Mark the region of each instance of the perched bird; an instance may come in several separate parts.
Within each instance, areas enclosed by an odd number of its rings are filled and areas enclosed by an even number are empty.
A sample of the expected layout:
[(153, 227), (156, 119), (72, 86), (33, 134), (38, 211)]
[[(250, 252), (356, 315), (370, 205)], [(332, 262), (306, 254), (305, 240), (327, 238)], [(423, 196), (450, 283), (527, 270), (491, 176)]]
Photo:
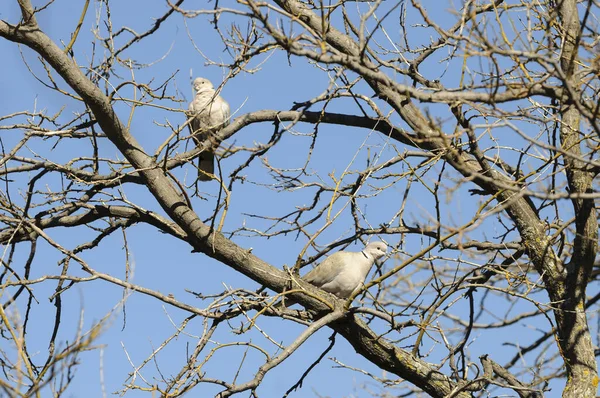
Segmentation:
[(377, 241), (369, 243), (361, 252), (353, 252), (339, 251), (328, 257), (316, 267), (305, 275), (302, 279), (322, 289), (335, 295), (340, 298), (349, 298), (353, 292), (361, 288), (369, 272), (375, 261), (385, 255), (387, 251), (387, 246), (382, 242)]
[[(196, 78), (193, 82), (193, 88), (195, 93), (195, 97), (189, 105), (189, 117), (193, 118), (190, 123), (190, 128), (192, 137), (198, 146), (207, 140), (210, 140), (217, 131), (229, 124), (230, 112), (229, 104), (221, 97), (217, 94), (212, 84), (208, 79), (202, 78)], [(199, 169), (205, 173), (199, 172), (198, 179), (202, 181), (210, 181), (211, 177), (204, 173), (214, 174), (214, 147), (212, 143), (210, 147), (199, 155)]]

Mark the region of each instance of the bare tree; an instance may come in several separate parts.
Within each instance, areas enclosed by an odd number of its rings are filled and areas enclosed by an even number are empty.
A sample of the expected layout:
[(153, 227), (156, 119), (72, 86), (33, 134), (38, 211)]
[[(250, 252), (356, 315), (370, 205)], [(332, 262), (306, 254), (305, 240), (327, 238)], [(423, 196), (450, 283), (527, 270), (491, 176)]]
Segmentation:
[[(307, 339), (322, 328), (332, 329), (331, 343), (308, 367), (296, 370), (298, 382), (281, 394), (294, 394), (317, 366), (321, 367), (337, 339), (345, 339), (364, 360), (382, 371), (378, 374), (332, 359), (336, 365), (373, 378), (381, 396), (465, 397), (498, 394), (538, 397), (560, 388), (564, 397), (595, 397), (598, 383), (595, 342), (598, 298), (596, 182), (600, 127), (597, 122), (600, 55), (597, 1), (464, 1), (454, 5), (435, 1), (359, 1), (241, 0), (235, 3), (167, 1), (163, 12), (143, 31), (113, 25), (110, 0), (96, 1), (92, 41), (80, 40), (90, 1), (86, 0), (68, 44), (49, 38), (39, 17), (52, 11), (54, 1), (35, 7), (27, 0), (18, 0), (20, 20), (0, 20), (0, 37), (37, 53), (36, 67), (23, 60), (41, 88), (55, 91), (74, 112), (53, 114), (28, 109), (0, 116), (2, 135), (1, 241), (4, 246), (0, 283), (2, 340), (11, 348), (0, 348), (1, 388), (6, 396), (40, 396), (48, 387), (57, 397), (66, 392), (82, 353), (94, 348), (99, 335), (113, 326), (110, 313), (91, 328), (77, 327), (68, 343), (57, 338), (63, 319), (78, 315), (64, 310), (63, 297), (71, 287), (98, 283), (123, 289), (123, 300), (113, 305), (125, 309), (130, 295), (143, 295), (187, 314), (174, 333), (123, 376), (122, 395), (137, 389), (170, 397), (186, 394), (228, 396), (243, 392), (257, 397), (268, 373), (305, 347)], [(207, 65), (226, 71), (222, 88), (233, 89), (242, 74), (260, 74), (265, 66), (279, 64), (289, 79), (310, 81), (304, 72), (322, 77), (313, 83), (322, 94), (306, 99), (286, 90), (281, 109), (233, 112), (231, 123), (197, 146), (190, 143), (186, 96), (177, 84), (177, 70), (161, 70), (164, 80), (137, 78), (138, 70), (159, 71), (161, 63), (139, 64), (128, 54), (151, 44), (166, 22), (175, 18), (187, 27), (211, 26), (225, 51), (220, 61), (206, 58)], [(249, 284), (210, 286), (181, 277), (180, 287), (190, 293), (174, 295), (135, 282), (127, 259), (124, 274), (98, 269), (85, 259), (106, 240), (119, 234), (128, 251), (127, 232), (144, 225), (161, 233), (159, 240), (185, 242), (199, 262), (208, 257), (244, 276)], [(377, 236), (394, 249), (357, 297), (341, 300), (304, 282), (297, 273), (332, 252)], [(33, 315), (43, 288), (49, 289), (55, 315), (49, 327), (49, 348), (44, 358), (28, 349)], [(241, 364), (231, 379), (215, 377), (205, 369), (219, 351), (233, 345), (244, 352), (261, 353), (261, 359)], [(216, 149), (218, 164), (211, 182), (195, 181), (198, 155)], [(169, 359), (170, 374), (161, 373), (160, 351), (178, 344), (183, 335), (194, 335), (184, 355)], [(135, 125), (150, 113), (162, 142), (141, 146)], [(284, 242), (295, 250), (284, 264), (272, 264), (256, 253)], [(291, 344), (282, 343), (272, 319), (303, 326)], [(51, 247), (60, 267), (55, 273), (41, 267), (40, 246)], [(256, 125), (273, 130), (265, 143), (242, 137)], [(300, 155), (298, 168), (269, 158), (269, 154)], [(299, 309), (276, 305), (284, 294), (302, 305)], [(124, 194), (131, 186), (151, 195), (152, 201)], [(207, 42), (190, 33), (189, 39), (202, 55)], [(235, 343), (214, 343), (216, 334), (239, 336)], [(151, 381), (141, 376), (155, 363), (159, 371)], [(56, 237), (57, 231), (73, 236), (74, 245)], [(241, 367), (253, 369), (248, 379), (238, 378)], [(349, 135), (363, 142), (348, 151)], [(333, 165), (349, 153), (342, 172)], [(188, 324), (199, 321), (203, 330), (191, 332)], [(255, 200), (267, 206), (249, 206)]]

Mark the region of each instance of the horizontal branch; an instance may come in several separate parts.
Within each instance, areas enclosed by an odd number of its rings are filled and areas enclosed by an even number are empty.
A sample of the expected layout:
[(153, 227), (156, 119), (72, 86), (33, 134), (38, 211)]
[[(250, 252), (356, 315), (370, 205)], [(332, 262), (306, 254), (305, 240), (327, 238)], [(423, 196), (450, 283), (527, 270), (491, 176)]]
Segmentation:
[[(41, 218), (32, 220), (40, 229), (44, 230), (48, 228), (61, 227), (74, 227), (91, 223), (100, 219), (107, 217), (125, 218), (135, 223), (142, 222), (155, 226), (160, 230), (182, 240), (186, 240), (186, 233), (174, 223), (155, 213), (150, 211), (145, 211), (124, 206), (95, 205), (81, 204), (81, 207), (89, 210), (79, 214), (65, 216), (61, 215), (55, 217)], [(2, 221), (10, 226), (0, 232), (0, 244), (8, 244), (31, 239), (30, 232), (19, 220), (10, 220), (5, 217), (1, 217)], [(9, 225), (16, 224), (14, 228)], [(73, 204), (77, 207), (77, 202)]]

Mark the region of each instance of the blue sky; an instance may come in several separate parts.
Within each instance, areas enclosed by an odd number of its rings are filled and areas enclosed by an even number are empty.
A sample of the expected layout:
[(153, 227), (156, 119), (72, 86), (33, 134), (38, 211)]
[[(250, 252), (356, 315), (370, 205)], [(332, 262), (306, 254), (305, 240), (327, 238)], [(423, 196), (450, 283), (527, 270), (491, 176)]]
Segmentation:
[[(109, 319), (95, 349), (81, 355), (77, 373), (69, 390), (70, 396), (102, 396), (101, 374), (107, 396), (121, 389), (128, 373), (143, 360), (168, 337), (188, 314), (140, 294), (131, 294), (121, 308), (124, 289), (99, 281), (74, 286), (62, 295), (65, 308), (58, 341), (71, 341), (82, 316), (84, 331), (107, 315)], [(201, 308), (207, 305), (185, 291), (215, 294), (230, 288), (258, 289), (258, 284), (201, 254), (191, 252), (190, 246), (140, 224), (126, 231), (133, 283), (159, 291)], [(192, 97), (190, 78), (203, 75), (219, 85), (227, 71), (207, 64), (195, 45), (210, 59), (226, 63), (231, 60), (207, 16), (186, 20), (175, 14), (153, 36), (125, 51), (121, 56), (150, 66), (134, 70), (136, 81), (155, 85), (176, 74), (168, 92), (183, 101), (167, 105), (184, 110)], [(275, 53), (254, 73), (241, 73), (226, 84), (221, 92), (237, 115), (264, 109), (289, 110), (295, 102), (308, 100), (324, 92), (329, 81), (327, 74), (298, 58)], [(5, 54), (0, 82), (0, 109), (2, 114), (36, 109), (52, 115), (63, 109), (62, 122), (83, 108), (74, 101), (42, 86), (25, 67), (24, 60), (42, 80), (48, 80), (36, 54), (28, 49), (0, 39), (0, 53)], [(309, 168), (315, 173), (313, 179), (333, 187), (329, 173), (339, 178), (345, 170), (364, 169), (368, 153), (381, 153), (380, 163), (407, 149), (375, 132), (321, 124)], [(315, 189), (276, 192), (264, 166), (257, 162), (247, 172), (249, 182), (235, 184), (224, 230), (230, 232), (241, 226), (260, 229), (270, 224), (250, 216), (254, 214), (282, 215), (311, 203)], [(367, 397), (382, 388), (361, 373), (339, 368), (334, 362), (326, 358), (307, 378), (298, 396)], [(285, 363), (268, 374), (258, 392), (261, 397), (281, 396), (328, 344), (329, 328), (319, 331)], [(291, 234), (270, 239), (236, 236), (233, 241), (277, 267), (292, 266), (307, 239)], [(170, 133), (161, 123), (183, 124), (183, 113), (167, 112), (157, 108), (142, 108), (135, 111), (130, 131), (150, 154)], [(192, 349), (203, 329), (202, 319), (194, 319), (179, 338), (157, 356), (160, 372), (151, 364), (140, 373), (151, 383), (154, 378), (175, 374), (184, 363), (186, 351)], [(55, 285), (40, 284), (34, 290), (39, 303), (34, 306), (28, 337), (28, 348), (44, 359), (54, 314), (49, 298)], [(164, 2), (136, 0), (111, 4), (113, 32), (125, 24), (138, 32), (145, 31), (166, 8)], [(281, 168), (297, 168), (303, 166), (311, 140), (312, 125), (297, 125), (267, 157), (269, 164)], [(56, 42), (68, 42), (79, 15), (81, 5), (65, 0), (58, 0), (37, 17), (41, 28)], [(125, 278), (126, 253), (121, 232), (104, 240), (97, 249), (81, 255), (96, 270)], [(409, 183), (400, 181), (378, 196), (360, 203), (372, 226), (392, 221)], [(425, 188), (412, 184), (404, 221), (425, 225), (435, 217), (432, 197)], [(84, 70), (94, 55), (90, 43), (98, 12), (104, 18), (105, 9), (97, 1), (91, 4), (73, 53)], [(88, 141), (61, 142), (54, 150), (55, 141), (39, 141), (25, 151), (40, 152), (57, 162), (90, 152)], [(245, 351), (234, 346), (218, 350), (204, 370), (213, 377), (232, 377)], [(501, 364), (515, 354), (496, 342), (495, 332), (475, 331), (469, 349), (474, 359), (486, 352)], [(462, 193), (439, 205), (449, 224), (459, 226), (474, 214), (478, 199)], [(327, 357), (381, 376), (379, 369), (359, 357), (339, 335), (335, 347)], [(291, 342), (304, 328), (287, 322), (262, 317), (260, 325), (275, 341)], [(271, 123), (250, 125), (230, 139), (239, 146), (268, 141), (274, 130)], [(41, 241), (32, 277), (58, 272), (59, 253)], [(352, 221), (347, 210), (316, 240), (322, 247), (351, 233)], [(76, 231), (58, 228), (49, 232), (53, 239), (69, 248), (94, 238), (96, 232), (81, 228)], [(229, 333), (226, 327), (214, 337), (220, 343), (251, 340), (274, 354), (277, 349), (255, 330), (240, 336)], [(212, 213), (218, 191), (215, 182), (204, 185), (204, 200), (194, 198), (193, 207), (203, 219)], [(142, 187), (122, 186), (121, 194), (141, 206), (161, 213), (152, 196)], [(515, 343), (527, 345), (540, 333), (534, 329), (546, 320), (537, 318), (512, 327)], [(428, 63), (421, 72), (457, 83), (460, 65)], [(0, 18), (13, 23), (19, 18), (16, 0), (0, 3)], [(239, 377), (249, 378), (263, 358), (251, 349)], [(403, 250), (413, 254), (430, 243), (422, 237), (408, 237)], [(329, 111), (360, 114), (353, 100), (336, 101)], [(443, 7), (433, 7), (431, 2), (425, 2), (441, 23), (450, 25), (455, 19), (440, 16), (452, 5), (443, 1)], [(224, 175), (233, 170), (248, 154), (241, 153), (223, 161)], [(487, 220), (473, 236), (497, 235), (495, 219)], [(202, 383), (190, 396), (212, 396), (221, 389)], [(100, 150), (105, 157), (121, 157), (109, 141), (101, 142)], [(114, 107), (123, 121), (129, 119), (130, 105), (120, 102)], [(491, 315), (514, 311), (499, 297), (497, 310), (489, 310)], [(14, 131), (1, 137), (7, 148), (21, 137)], [(463, 317), (467, 309), (465, 300), (458, 301), (451, 310)], [(446, 108), (429, 107), (441, 120), (448, 117)], [(16, 252), (17, 258), (26, 258), (28, 249), (25, 245)], [(387, 270), (400, 263), (400, 259), (391, 258), (386, 261)], [(397, 245), (401, 236), (383, 237), (392, 245)], [(431, 32), (425, 32), (414, 41), (428, 42)], [(51, 189), (59, 187), (61, 182), (50, 179), (47, 183)], [(407, 172), (407, 164), (397, 164), (397, 173)], [(13, 185), (25, 188), (29, 175)], [(129, 79), (126, 68), (117, 68), (124, 79)], [(308, 229), (311, 234), (323, 225), (317, 223)], [(127, 396), (141, 396), (148, 393), (129, 391)], [(220, 22), (224, 28), (232, 18), (225, 16)], [(358, 85), (365, 95), (373, 95), (367, 87)], [(193, 169), (175, 171), (180, 178)], [(520, 302), (518, 310), (529, 311), (527, 304)], [(346, 203), (339, 200), (333, 210), (341, 209)], [(482, 257), (464, 260), (482, 264)], [(434, 352), (426, 359), (435, 362), (438, 354)], [(432, 187), (435, 181), (428, 174), (426, 181)], [(374, 186), (384, 186), (386, 181), (373, 181)], [(426, 352), (433, 344), (430, 340), (421, 352)], [(454, 181), (445, 184), (450, 194)], [(361, 250), (360, 242), (348, 249)], [(130, 37), (124, 34), (117, 47)], [(110, 85), (121, 81), (113, 75)], [(398, 29), (389, 32), (399, 39)], [(96, 45), (96, 59), (102, 49)], [(400, 276), (413, 272), (408, 268)], [(133, 95), (125, 88), (123, 95)], [(348, 175), (346, 183), (356, 176)], [(426, 277), (417, 272), (415, 278)], [(68, 89), (59, 79), (59, 86)]]

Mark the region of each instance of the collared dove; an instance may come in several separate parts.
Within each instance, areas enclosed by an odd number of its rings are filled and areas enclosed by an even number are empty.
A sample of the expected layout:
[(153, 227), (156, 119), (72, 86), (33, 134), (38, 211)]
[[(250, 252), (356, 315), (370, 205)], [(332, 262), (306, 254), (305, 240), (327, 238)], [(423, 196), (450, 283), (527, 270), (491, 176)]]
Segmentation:
[(305, 275), (302, 279), (322, 289), (335, 295), (340, 298), (347, 298), (351, 296), (354, 291), (360, 289), (363, 285), (368, 274), (375, 261), (385, 255), (387, 251), (387, 246), (382, 242), (376, 241), (368, 244), (362, 251), (358, 252), (339, 251), (328, 257), (316, 267)]
[[(215, 132), (229, 124), (230, 112), (229, 104), (221, 97), (217, 94), (212, 84), (208, 79), (202, 78), (196, 78), (193, 82), (195, 97), (189, 105), (189, 116), (193, 118), (190, 124), (191, 135), (197, 145), (201, 145), (204, 141), (212, 139)], [(201, 181), (207, 181), (211, 180), (211, 176), (206, 174), (214, 174), (214, 151), (213, 142), (210, 147), (199, 155), (199, 169), (205, 173), (199, 172), (198, 179)]]

